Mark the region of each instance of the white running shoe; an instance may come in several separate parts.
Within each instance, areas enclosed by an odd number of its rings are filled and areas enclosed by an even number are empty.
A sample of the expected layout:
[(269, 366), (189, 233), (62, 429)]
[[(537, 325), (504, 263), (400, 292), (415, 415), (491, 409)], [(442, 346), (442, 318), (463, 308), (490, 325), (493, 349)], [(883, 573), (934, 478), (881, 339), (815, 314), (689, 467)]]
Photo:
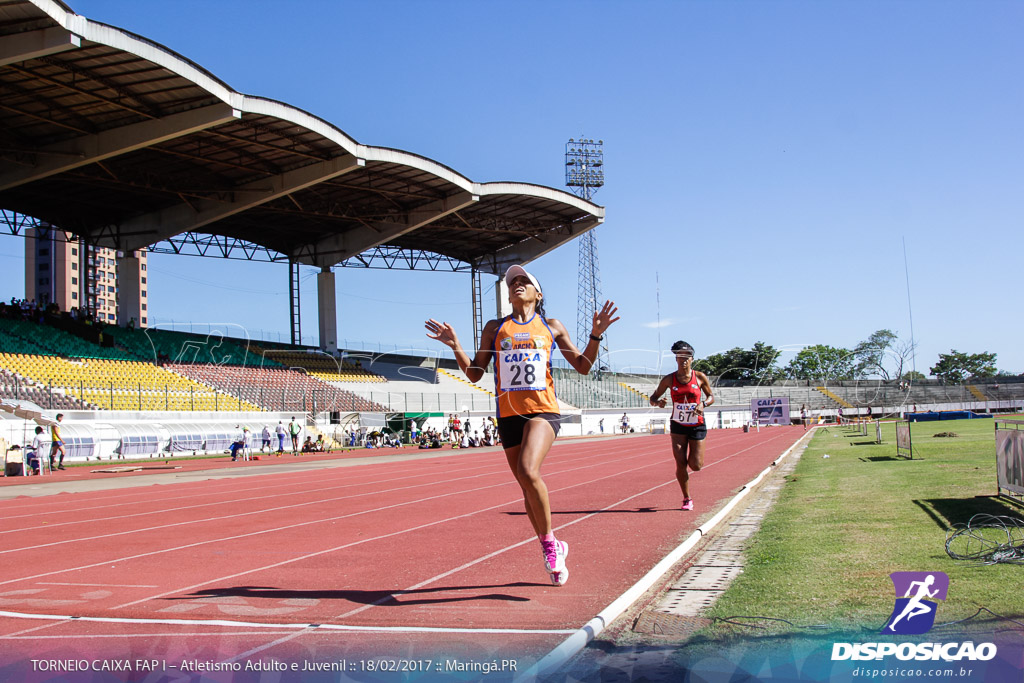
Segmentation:
[(569, 571), (567, 567), (563, 567), (563, 569), (559, 572), (550, 573), (549, 575), (553, 586), (563, 586), (568, 581)]
[(542, 543), (545, 560), (545, 566), (550, 575), (551, 579), (553, 585), (560, 586), (565, 584), (568, 578), (569, 573), (565, 563), (568, 553), (568, 543), (557, 540), (553, 542)]

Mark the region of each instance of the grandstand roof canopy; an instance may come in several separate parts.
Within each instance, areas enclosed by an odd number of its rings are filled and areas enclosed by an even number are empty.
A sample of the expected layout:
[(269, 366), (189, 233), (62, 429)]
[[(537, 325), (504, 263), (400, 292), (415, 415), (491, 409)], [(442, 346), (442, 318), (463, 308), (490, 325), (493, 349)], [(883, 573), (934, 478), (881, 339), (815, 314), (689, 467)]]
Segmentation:
[(360, 144), (326, 121), (287, 104), (237, 92), (198, 65), (160, 45), (122, 29), (86, 19), (56, 0), (0, 0), (0, 208), (44, 221), (100, 245), (130, 251), (185, 235), (211, 235), (271, 250), (281, 257), (316, 266), (354, 265), (382, 246), (396, 253), (434, 253), (498, 275), (511, 263), (531, 261), (602, 222), (605, 209), (561, 190), (518, 182), (476, 183), (434, 160), (404, 151)]

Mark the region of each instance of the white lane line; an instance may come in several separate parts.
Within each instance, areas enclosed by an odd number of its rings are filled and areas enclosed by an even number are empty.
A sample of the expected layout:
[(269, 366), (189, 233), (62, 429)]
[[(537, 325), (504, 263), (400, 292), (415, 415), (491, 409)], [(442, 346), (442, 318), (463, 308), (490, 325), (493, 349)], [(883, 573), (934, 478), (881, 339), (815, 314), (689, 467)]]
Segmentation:
[[(281, 508), (266, 508), (262, 510), (251, 510), (244, 513), (194, 520), (166, 525), (117, 532), (100, 536), (61, 540), (57, 542), (0, 551), (0, 554), (40, 548), (65, 543), (79, 542), (188, 524), (216, 521), (233, 517), (257, 514), (306, 505), (314, 505), (352, 499), (365, 496), (404, 490), (481, 477), (507, 472), (507, 466), (484, 465), (464, 468), (454, 471), (469, 471), (481, 469), (488, 466), (493, 469), (479, 474), (455, 478), (450, 477), (451, 471), (438, 473), (447, 476), (440, 482), (429, 482), (410, 486), (387, 489), (379, 489), (352, 495), (308, 501)], [(288, 494), (277, 493), (273, 495), (200, 504), (137, 514), (42, 525), (37, 527), (24, 527), (0, 532), (0, 534), (51, 528), (72, 524), (128, 519), (134, 517), (177, 511), (199, 507), (217, 506), (250, 500), (258, 500), (266, 498), (279, 498), (284, 495), (303, 495), (311, 492), (308, 488)], [(406, 476), (318, 489), (324, 491), (359, 486), (363, 487), (391, 481), (422, 478), (423, 472)], [(581, 456), (573, 459), (573, 461), (586, 459)]]
[(261, 652), (303, 636), (308, 635), (316, 631), (316, 626), (311, 626), (306, 629), (300, 630), (293, 633), (269, 642), (241, 653), (233, 657), (223, 660), (222, 663), (233, 663), (241, 660), (245, 660)]
[[(198, 508), (235, 504), (270, 499), (276, 499), (290, 495), (310, 495), (323, 492), (379, 484), (407, 479), (422, 479), (423, 474), (419, 473), (391, 479), (384, 479), (362, 483), (349, 483), (315, 489), (299, 489), (265, 495), (210, 502), (173, 508), (165, 508), (125, 515), (115, 515), (110, 517), (81, 519), (65, 522), (46, 523), (33, 527), (24, 526), (7, 530), (0, 530), (0, 534), (25, 532), (74, 525), (116, 520), (123, 520), (151, 515), (158, 515)], [(315, 504), (319, 502), (335, 502), (346, 498), (330, 498), (308, 501), (307, 504)], [(59, 511), (54, 513), (62, 516), (80, 511)], [(38, 515), (24, 515), (23, 517), (38, 519)], [(483, 466), (465, 469), (483, 469)], [(15, 520), (18, 516), (4, 518)], [(290, 489), (296, 489), (293, 483)]]
[[(120, 562), (203, 545), (241, 539), (257, 535), (278, 532), (305, 526), (324, 523), (419, 503), (439, 498), (460, 495), (490, 488), (500, 487), (510, 485), (509, 480), (499, 483), (472, 489), (449, 492), (423, 498), (355, 512), (343, 515), (264, 529), (237, 535), (201, 541), (176, 547), (166, 548), (94, 563), (62, 570), (57, 570), (22, 578), (0, 581), (0, 586), (33, 578), (39, 578), (96, 567), (112, 562)], [(260, 513), (258, 511), (215, 518), (205, 521), (218, 521), (229, 518)], [(600, 466), (601, 462), (564, 470), (564, 472), (586, 469)], [(183, 525), (196, 522), (182, 522), (138, 531), (143, 531)], [(472, 479), (493, 474), (491, 472), (459, 479)], [(375, 495), (383, 492), (378, 491), (360, 495)], [(290, 505), (280, 509), (299, 507), (299, 505)], [(394, 490), (402, 490), (415, 487), (401, 487)], [(57, 545), (57, 543), (52, 543), (34, 547), (45, 547), (45, 545)], [(494, 473), (506, 472), (503, 468)], [(115, 536), (120, 534), (115, 533), (106, 536)], [(14, 551), (0, 551), (1, 554)]]
[[(62, 624), (71, 623), (71, 620), (55, 620), (55, 621), (31, 628), (25, 629), (4, 635), (3, 638), (13, 639), (17, 639), (18, 636), (25, 636), (26, 634), (33, 633), (44, 630), (51, 629)], [(34, 638), (25, 638), (29, 640)]]
[[(453, 494), (440, 494), (438, 495), (338, 516), (277, 527), (224, 537), (199, 541), (192, 543), (106, 560), (85, 565), (52, 571), (32, 576), (0, 581), (0, 585), (4, 585), (37, 578), (62, 574), (106, 565), (116, 562), (122, 562), (205, 545), (215, 544), (271, 533), (339, 520), (394, 508), (452, 495)], [(503, 483), (471, 489), (460, 493), (467, 493), (507, 485)]]
[[(256, 509), (238, 513), (203, 518), (115, 532), (93, 536), (67, 539), (46, 543), (4, 550), (0, 550), (0, 555), (73, 543), (77, 543), (127, 535), (211, 522), (219, 522), (230, 519), (251, 516), (316, 505), (328, 504), (351, 499), (425, 487), (437, 487), (437, 481), (377, 491), (369, 491), (353, 495), (322, 499), (269, 508)], [(500, 471), (495, 471), (453, 479), (457, 481), (499, 475)]]
[[(385, 539), (476, 515), (481, 513), (522, 502), (521, 498), (517, 498), (474, 511), (426, 523), (370, 538), (363, 539), (338, 546), (291, 558), (276, 563), (248, 569), (234, 574), (218, 577), (189, 586), (180, 588), (113, 607), (112, 609), (120, 609), (171, 595), (188, 591), (210, 584), (235, 578), (253, 573), (276, 568), (285, 565), (367, 543)], [(507, 482), (453, 493), (441, 494), (419, 500), (387, 506), (367, 512), (375, 512), (434, 499), (442, 498), (494, 488), (514, 485), (515, 481)], [(204, 541), (168, 550), (176, 550), (218, 541)], [(251, 532), (234, 538), (254, 535), (265, 532)], [(341, 519), (365, 513), (354, 513), (336, 518)], [(571, 488), (593, 482), (585, 482), (564, 488)], [(290, 526), (304, 526), (311, 523), (302, 523)], [(145, 555), (157, 554), (164, 551), (156, 551)], [(98, 566), (107, 562), (101, 562), (91, 566)], [(593, 481), (598, 481), (607, 477), (601, 477)], [(588, 467), (581, 467), (575, 469), (588, 469)], [(621, 473), (607, 476), (617, 476)], [(125, 559), (135, 559), (133, 556)], [(643, 467), (655, 466), (651, 464)]]
[(37, 582), (37, 585), (71, 586), (94, 587), (128, 588), (158, 588), (158, 585), (139, 585), (117, 584), (82, 583), (53, 582)]
[[(405, 592), (416, 590), (513, 549), (528, 543), (537, 541), (535, 537), (531, 537), (473, 560), (462, 565), (388, 596), (335, 617), (339, 619), (346, 618), (385, 603), (400, 596)], [(579, 523), (591, 518), (601, 513), (624, 504), (636, 498), (677, 482), (674, 478), (618, 501), (596, 511), (585, 515), (554, 528), (557, 531)], [(559, 492), (605, 479), (625, 475), (629, 475), (642, 468), (636, 468), (627, 472), (621, 472), (594, 480), (553, 490)], [(751, 449), (747, 448), (705, 465), (702, 470), (706, 470)], [(643, 467), (652, 467), (662, 463), (653, 463)]]
[[(47, 505), (47, 509), (18, 515), (5, 515), (5, 519), (11, 520), (26, 518), (37, 520), (44, 515), (53, 515), (63, 517), (87, 511), (111, 508), (119, 508), (138, 505), (137, 499), (112, 504), (80, 508), (65, 508), (53, 509), (52, 501)], [(424, 473), (422, 468), (405, 476), (354, 482), (349, 478), (344, 485), (317, 489), (301, 489), (296, 493), (324, 491), (334, 488), (345, 488), (375, 485), (386, 482), (412, 478), (422, 477)], [(207, 491), (190, 495), (180, 495), (169, 491), (167, 498), (156, 498), (151, 494), (145, 497), (145, 502), (149, 503), (182, 502), (186, 499), (200, 497), (208, 500), (210, 495), (219, 491)], [(238, 487), (230, 489), (229, 493), (237, 494), (252, 491), (266, 492), (273, 489), (285, 488), (289, 490), (295, 489), (297, 484), (301, 484), (304, 479), (283, 484), (242, 488)], [(35, 528), (45, 528), (104, 520), (100, 518), (94, 518), (69, 522), (48, 523), (44, 526)], [(137, 514), (156, 514), (214, 504), (204, 503), (199, 505), (174, 508), (166, 508)], [(444, 474), (485, 468), (486, 464), (464, 468), (457, 468), (438, 473)], [(279, 495), (287, 495), (287, 492), (249, 498), (243, 498), (225, 502), (241, 502)], [(0, 530), (1, 534), (29, 530), (26, 526), (10, 530)], [(121, 519), (137, 515), (122, 515), (106, 519)], [(323, 477), (315, 479), (318, 483)]]
[[(91, 617), (80, 617), (0, 611), (0, 617), (54, 621), (65, 621), (122, 624), (137, 624), (213, 626), (278, 630), (288, 632), (296, 629), (305, 630), (319, 630), (376, 633), (454, 633), (527, 635), (572, 633), (573, 629), (505, 629), (402, 626), (353, 626), (333, 624), (320, 624), (298, 623), (279, 624), (230, 620), (204, 620)], [(212, 635), (201, 632), (187, 635)], [(70, 636), (45, 636), (55, 638), (61, 638)], [(1, 640), (11, 636), (0, 636)], [(100, 635), (87, 637), (105, 637)]]

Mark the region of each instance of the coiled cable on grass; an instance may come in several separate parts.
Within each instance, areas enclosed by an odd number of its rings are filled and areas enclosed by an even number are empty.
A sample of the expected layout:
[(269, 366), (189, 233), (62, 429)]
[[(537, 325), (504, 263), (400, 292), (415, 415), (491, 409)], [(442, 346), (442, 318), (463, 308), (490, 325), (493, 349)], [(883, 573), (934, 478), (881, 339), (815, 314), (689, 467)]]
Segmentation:
[(822, 630), (826, 630), (831, 628), (828, 624), (814, 625), (799, 625), (786, 619), (763, 616), (739, 615), (734, 615), (727, 617), (716, 617), (712, 619), (713, 622), (724, 623), (758, 629), (766, 629), (766, 627), (753, 624), (736, 621), (738, 619), (743, 619), (760, 620), (782, 622), (799, 629)]
[(973, 561), (986, 565), (1001, 563), (1024, 564), (1024, 520), (1005, 516), (995, 516), (983, 513), (974, 515), (967, 524), (957, 524), (948, 532), (945, 544), (946, 553), (953, 559)]

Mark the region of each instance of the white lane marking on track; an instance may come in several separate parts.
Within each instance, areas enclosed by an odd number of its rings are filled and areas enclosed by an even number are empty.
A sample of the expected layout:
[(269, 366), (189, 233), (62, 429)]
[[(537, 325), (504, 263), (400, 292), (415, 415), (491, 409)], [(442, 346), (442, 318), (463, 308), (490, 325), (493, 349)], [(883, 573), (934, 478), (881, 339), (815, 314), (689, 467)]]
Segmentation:
[(134, 588), (158, 588), (160, 585), (139, 585), (117, 584), (80, 583), (54, 582), (37, 582), (37, 585), (71, 586), (96, 587)]
[[(286, 633), (299, 629), (314, 632), (341, 631), (354, 634), (363, 633), (454, 633), (528, 635), (560, 634), (573, 633), (575, 629), (514, 629), (492, 628), (462, 628), (407, 626), (357, 626), (334, 624), (285, 623), (281, 624), (227, 620), (200, 620), (102, 617), (72, 617), (68, 616), (0, 611), (0, 617), (59, 622), (53, 626), (71, 622), (82, 622), (136, 625), (172, 625), (234, 627), (247, 627), (261, 630), (238, 634), (214, 632), (153, 634), (93, 634), (77, 636), (62, 635), (56, 636), (41, 636), (41, 638), (74, 638), (135, 637), (226, 635), (263, 635), (275, 630)], [(12, 639), (29, 639), (21, 636)], [(0, 636), (1, 640), (11, 636)]]
[[(66, 522), (46, 523), (40, 526), (30, 527), (24, 526), (7, 530), (0, 530), (0, 534), (27, 532), (42, 529), (49, 529), (65, 526), (115, 520), (122, 520), (150, 515), (157, 515), (204, 507), (213, 507), (269, 499), (278, 499), (287, 495), (310, 495), (322, 492), (377, 484), (405, 479), (422, 479), (422, 473), (406, 476), (354, 484), (350, 483), (316, 489), (302, 489), (285, 492), (276, 492), (272, 494), (227, 500), (220, 500), (193, 505), (183, 506), (175, 508), (166, 508), (126, 515), (116, 515), (111, 517), (82, 519)], [(330, 498), (317, 501), (309, 501), (305, 504), (314, 504), (318, 502), (336, 502), (339, 498)], [(61, 510), (53, 514), (65, 515), (81, 511), (69, 510)], [(25, 515), (21, 517), (29, 517), (37, 519), (38, 515)], [(474, 467), (469, 469), (482, 469), (482, 467)], [(5, 519), (15, 519), (16, 517), (5, 517)], [(289, 488), (295, 489), (294, 482)], [(416, 486), (431, 485), (429, 483)]]
[[(362, 539), (331, 548), (300, 556), (272, 564), (254, 568), (233, 574), (219, 577), (186, 587), (181, 588), (116, 606), (110, 609), (120, 609), (175, 594), (196, 589), (209, 584), (236, 578), (241, 576), (282, 566), (314, 557), (370, 542), (381, 540), (460, 519), (466, 518), (485, 512), (521, 502), (521, 498), (517, 498), (498, 504), (466, 513), (408, 528), (371, 538)], [(618, 473), (555, 490), (563, 490), (585, 485), (621, 474)], [(489, 486), (460, 492), (467, 493), (495, 487)], [(443, 494), (433, 498), (447, 497), (454, 494)], [(653, 463), (642, 467), (652, 467), (661, 463)], [(498, 486), (513, 484), (515, 482), (506, 482)]]
[[(353, 474), (357, 477), (369, 476), (368, 484), (377, 483), (372, 477), (407, 472), (422, 474), (425, 467), (449, 465), (453, 457), (464, 463), (463, 454), (453, 456), (439, 456), (431, 458), (380, 463), (369, 463), (344, 467), (332, 467), (298, 471), (288, 473), (289, 483), (273, 483), (265, 482), (261, 485), (245, 488), (238, 486), (239, 479), (207, 479), (195, 482), (176, 482), (169, 484), (162, 484), (154, 490), (150, 489), (143, 493), (134, 492), (115, 494), (107, 490), (95, 492), (80, 492), (78, 496), (94, 495), (106, 502), (115, 499), (125, 499), (121, 502), (82, 508), (63, 508), (53, 511), (55, 501), (52, 497), (38, 498), (23, 502), (14, 500), (0, 502), (4, 511), (27, 510), (31, 512), (28, 516), (47, 514), (66, 514), (73, 512), (134, 504), (139, 497), (146, 501), (152, 500), (155, 493), (163, 493), (163, 489), (174, 486), (175, 494), (168, 493), (168, 499), (177, 500), (193, 497), (203, 497), (222, 489), (237, 493), (249, 490), (262, 490), (293, 487), (296, 480), (301, 481), (309, 479), (319, 482), (325, 470), (346, 470), (346, 478), (351, 481)], [(225, 468), (212, 468), (208, 470), (195, 470), (193, 474), (222, 472)], [(203, 488), (193, 494), (182, 495), (181, 488), (190, 489)], [(491, 453), (473, 453), (473, 460), (482, 459)], [(256, 470), (248, 470), (254, 474), (261, 474)]]
[[(309, 501), (276, 507), (259, 509), (233, 514), (204, 518), (116, 532), (87, 537), (75, 538), (23, 547), (0, 550), (0, 554), (6, 554), (55, 546), (65, 544), (83, 542), (177, 527), (210, 522), (218, 522), (233, 518), (244, 517), (321, 504), (336, 503), (343, 500), (426, 487), (436, 487), (438, 482), (427, 482), (408, 486), (372, 491), (346, 496)], [(453, 480), (473, 479), (498, 475), (501, 472), (493, 471), (465, 477), (460, 477)]]
[(314, 626), (285, 636), (246, 651), (228, 659), (222, 661), (222, 663), (232, 663), (243, 659), (247, 659), (256, 654), (304, 635), (308, 635), (317, 630)]
[[(368, 481), (352, 483), (348, 479), (346, 484), (318, 489), (302, 489), (293, 493), (278, 493), (270, 495), (208, 503), (192, 506), (184, 506), (177, 508), (167, 508), (130, 515), (124, 515), (105, 518), (95, 518), (84, 520), (46, 524), (36, 527), (23, 527), (7, 530), (0, 530), (0, 534), (53, 528), (61, 526), (76, 524), (83, 524), (100, 521), (119, 520), (145, 515), (160, 514), (188, 509), (256, 500), (267, 498), (277, 498), (283, 495), (298, 495), (345, 488), (373, 485), (406, 479), (415, 479), (423, 477), (422, 467), (417, 468), (411, 468), (413, 473), (405, 476), (381, 479), (369, 479)], [(474, 465), (467, 467), (450, 469), (437, 473), (444, 476), (444, 483), (458, 480), (451, 477), (452, 473), (471, 471), (494, 466), (489, 462), (482, 465)], [(108, 506), (98, 506), (91, 508), (70, 509), (66, 508), (54, 511), (50, 514), (65, 516), (73, 513), (108, 507), (122, 507), (135, 502), (127, 502)], [(315, 504), (319, 502), (336, 502), (339, 498), (315, 500), (305, 504)], [(292, 481), (286, 485), (279, 485), (269, 488), (279, 488), (283, 486), (294, 490), (296, 482)], [(8, 519), (15, 519), (19, 517), (27, 517), (38, 518), (38, 514), (4, 517)], [(182, 497), (171, 495), (168, 500), (180, 501)], [(494, 453), (476, 454), (478, 460)], [(583, 459), (583, 455), (572, 459), (577, 460)], [(257, 487), (257, 490), (266, 490), (266, 487), (262, 488)], [(387, 492), (379, 489), (375, 493)], [(386, 491), (400, 490), (402, 489), (390, 489)], [(505, 471), (499, 467), (498, 472)], [(199, 495), (209, 495), (204, 493)]]
[[(349, 496), (343, 496), (339, 498), (323, 499), (272, 508), (267, 508), (234, 514), (173, 523), (138, 529), (121, 531), (89, 537), (74, 538), (53, 542), (4, 550), (0, 550), (0, 555), (4, 554), (44, 548), (63, 544), (80, 542), (127, 535), (208, 522), (218, 522), (229, 519), (321, 504), (334, 503), (343, 500), (368, 496), (376, 496), (384, 493), (421, 488), (425, 486), (436, 486), (436, 482), (428, 482), (423, 484), (380, 490), (374, 490)], [(492, 471), (474, 475), (449, 479), (448, 482), (500, 475), (507, 471), (503, 468), (497, 468)], [(335, 521), (351, 515), (340, 516), (280, 528), (285, 529), (312, 523)], [(388, 508), (380, 508), (376, 510), (370, 510), (352, 514), (361, 514)], [(267, 529), (257, 533), (269, 533), (276, 529)], [(230, 537), (223, 540), (229, 540), (240, 537)], [(415, 502), (432, 499), (425, 498)], [(133, 559), (134, 556), (124, 559)], [(50, 574), (43, 574), (39, 576), (45, 576)]]
[[(69, 508), (65, 507), (56, 509), (52, 500), (46, 499), (45, 509), (20, 515), (5, 515), (4, 518), (9, 520), (25, 518), (39, 519), (42, 515), (51, 515), (63, 517), (87, 511), (138, 505), (136, 493), (131, 500), (104, 505), (80, 508)], [(346, 478), (346, 483), (340, 486), (301, 490), (296, 493), (371, 485), (405, 479), (423, 477), (423, 471), (409, 468), (410, 475), (385, 479), (371, 479), (361, 482)], [(209, 498), (211, 494), (218, 491), (206, 491), (184, 496), (170, 491), (165, 499), (154, 497), (151, 493), (144, 497), (144, 502), (153, 502), (160, 503), (165, 501), (181, 502), (185, 499), (198, 497)], [(230, 489), (230, 493), (238, 494), (248, 491), (266, 491), (279, 488), (293, 489), (304, 480), (301, 478), (297, 483), (294, 479), (286, 483), (245, 488), (237, 487)], [(49, 524), (43, 527), (32, 528), (48, 528), (70, 524), (85, 523), (103, 520), (93, 519)], [(157, 510), (141, 514), (160, 514), (166, 512), (212, 504), (204, 503), (199, 505)], [(464, 468), (455, 468), (437, 474), (465, 471), (485, 468), (487, 464)], [(244, 498), (226, 502), (242, 502), (283, 494), (269, 494), (253, 498)], [(24, 526), (13, 530), (0, 530), (0, 534), (28, 530)], [(125, 515), (106, 519), (119, 519), (137, 515)], [(322, 479), (322, 475), (316, 478), (318, 482)]]
[(59, 619), (49, 623), (47, 623), (33, 628), (25, 629), (1, 636), (0, 639), (18, 639), (19, 636), (24, 636), (25, 634), (34, 633), (39, 631), (53, 628), (65, 624), (70, 623), (74, 620), (68, 619)]
[[(226, 537), (204, 540), (189, 544), (142, 553), (93, 563), (86, 565), (38, 574), (32, 576), (0, 581), (0, 585), (19, 582), (29, 579), (62, 574), (66, 572), (77, 571), (105, 565), (114, 562), (121, 562), (204, 545), (213, 544), (276, 532), (358, 516), (441, 498), (445, 498), (497, 487), (508, 486), (513, 482), (503, 481), (502, 483), (453, 492), (449, 492), (427, 497), (333, 517), (303, 522)], [(271, 565), (265, 568), (270, 568), (303, 558), (299, 557), (291, 560)], [(588, 469), (598, 465), (588, 465), (572, 469)], [(334, 550), (327, 550), (322, 552), (331, 552)], [(162, 597), (169, 593), (154, 597)], [(126, 606), (122, 605), (113, 609)], [(402, 531), (394, 533), (406, 533)]]
[[(173, 548), (166, 549), (124, 558), (121, 558), (117, 560), (111, 560), (73, 569), (52, 572), (49, 574), (58, 574), (64, 571), (73, 571), (79, 569), (84, 569), (102, 565), (112, 561), (123, 561), (145, 556), (158, 554), (162, 552), (167, 552), (200, 545), (211, 542), (216, 542), (253, 535), (266, 532), (255, 532), (252, 534), (246, 534), (236, 537), (230, 537), (226, 539), (217, 539), (213, 541), (206, 541)], [(440, 496), (436, 496), (400, 504), (392, 506), (388, 506), (380, 509), (385, 509), (402, 505), (420, 502), (434, 498), (446, 497), (450, 495), (458, 495), (462, 493), (467, 493), (486, 488), (493, 488), (493, 486), (486, 487), (482, 487), (466, 491), (455, 492), (454, 494), (447, 494)], [(267, 569), (303, 559), (305, 559), (303, 556), (298, 558), (294, 558), (286, 562), (279, 563), (265, 567), (252, 570), (231, 576), (232, 577), (224, 577), (206, 582), (207, 583), (211, 583), (218, 580), (222, 580), (226, 578), (231, 578), (263, 569)], [(425, 526), (430, 526), (463, 517), (466, 517), (476, 513), (469, 513), (469, 514), (457, 516), (448, 520), (441, 520), (430, 524), (408, 529), (385, 536), (385, 537), (416, 530)], [(137, 601), (116, 607), (113, 609), (124, 607), (151, 599), (156, 599), (172, 593), (166, 593), (161, 595), (155, 596), (142, 600)], [(506, 505), (521, 502), (518, 498), (513, 501), (479, 511), (477, 512), (483, 512), (489, 509), (493, 509), (497, 507), (502, 507)], [(286, 529), (289, 528), (293, 528), (297, 526), (304, 526), (308, 524), (316, 523), (318, 522), (312, 522), (308, 523), (304, 523), (292, 525), (282, 528)], [(330, 549), (304, 557), (309, 557), (334, 551), (334, 549)], [(761, 444), (754, 444), (754, 445), (737, 453), (730, 456), (731, 457), (755, 447)], [(181, 589), (172, 592), (179, 592), (182, 590), (187, 590), (206, 584), (204, 583), (188, 588)], [(568, 470), (564, 470), (562, 473), (579, 469), (588, 469), (585, 467), (581, 467), (577, 468), (572, 468)], [(369, 510), (359, 513), (353, 513), (356, 514), (364, 514), (367, 512), (373, 512), (378, 510)], [(666, 482), (663, 485), (674, 483), (674, 479)], [(9, 581), (1, 582), (0, 583), (9, 583), (19, 580), (17, 579)], [(648, 455), (648, 453), (644, 453), (636, 456), (639, 457), (642, 455)], [(333, 521), (329, 519), (327, 520), (317, 520), (320, 521)], [(567, 524), (558, 528), (563, 528), (569, 524)], [(362, 542), (375, 539), (366, 539)], [(351, 515), (347, 515), (342, 517), (353, 516)], [(652, 466), (658, 463), (652, 463)], [(713, 463), (709, 463), (709, 466)], [(607, 476), (602, 478), (608, 478)], [(569, 486), (564, 488), (570, 488)]]
[[(349, 617), (385, 603), (402, 593), (416, 590), (513, 549), (536, 540), (532, 537), (497, 550), (426, 580), (373, 602), (342, 614), (333, 618), (340, 619)], [(609, 510), (668, 485), (678, 483), (674, 478), (646, 490), (632, 495), (605, 507), (554, 528), (554, 530), (560, 530), (593, 517), (601, 512)], [(701, 470), (705, 470), (741, 454), (761, 444), (758, 444), (741, 450), (707, 464)], [(578, 486), (574, 485), (553, 490), (562, 491)]]

